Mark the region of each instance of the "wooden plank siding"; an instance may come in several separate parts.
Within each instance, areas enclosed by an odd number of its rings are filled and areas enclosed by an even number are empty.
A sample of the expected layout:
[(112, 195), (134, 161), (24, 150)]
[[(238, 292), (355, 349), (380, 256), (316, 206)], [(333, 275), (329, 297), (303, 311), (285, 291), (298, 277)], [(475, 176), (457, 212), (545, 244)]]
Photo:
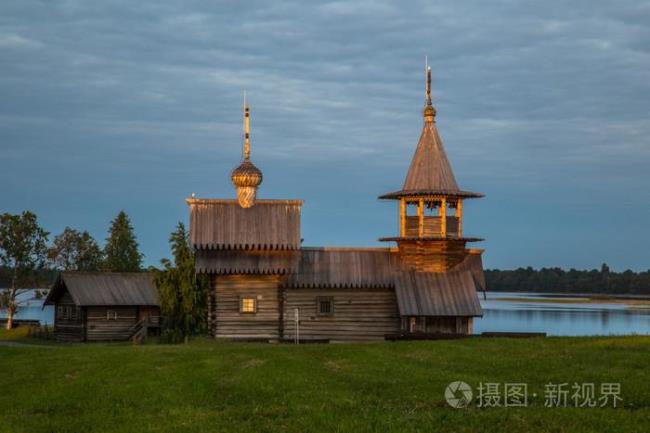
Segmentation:
[[(86, 318), (87, 322), (86, 331), (86, 337), (87, 341), (120, 341), (127, 340), (130, 336), (131, 327), (138, 321), (138, 311), (137, 307), (126, 307), (121, 306), (117, 307), (86, 307)], [(112, 311), (117, 314), (116, 318), (107, 318), (107, 311)]]
[[(225, 276), (213, 276), (211, 280), (212, 284), (211, 292), (209, 318), (211, 335), (218, 338), (266, 339), (271, 340), (276, 340), (280, 338), (280, 314), (278, 290), (280, 277), (275, 275), (229, 275)], [(257, 308), (255, 313), (240, 313), (240, 300), (242, 296), (254, 296), (257, 300)]]
[[(295, 339), (295, 308), (300, 310), (300, 323), (299, 332), (301, 340), (360, 341), (377, 340), (383, 340), (385, 335), (398, 333), (400, 328), (400, 321), (395, 294), (392, 289), (363, 289), (346, 290), (291, 289), (283, 290), (283, 317), (284, 339)], [(333, 313), (328, 315), (319, 315), (317, 310), (318, 306), (317, 299), (323, 297), (332, 298), (334, 307)]]

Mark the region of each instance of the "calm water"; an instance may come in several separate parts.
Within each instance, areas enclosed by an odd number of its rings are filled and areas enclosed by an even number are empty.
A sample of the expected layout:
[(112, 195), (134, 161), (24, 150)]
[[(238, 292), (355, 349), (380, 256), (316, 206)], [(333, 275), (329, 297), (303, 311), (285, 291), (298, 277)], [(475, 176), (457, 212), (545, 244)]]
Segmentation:
[[(15, 316), (15, 319), (33, 319), (40, 320), (41, 324), (45, 324), (52, 325), (54, 320), (54, 310), (52, 306), (45, 306), (43, 309), (43, 304), (44, 298), (39, 300), (33, 298), (35, 293), (32, 291), (26, 291), (20, 295), (19, 300), (20, 298), (21, 305), (18, 312)], [(6, 310), (0, 308), (0, 318), (6, 318)]]
[(479, 293), (484, 313), (483, 317), (474, 320), (474, 333), (480, 333), (485, 331), (538, 332), (545, 332), (549, 335), (569, 336), (650, 334), (650, 305), (633, 305), (603, 302), (594, 303), (540, 302), (551, 298), (569, 301), (583, 299), (578, 297), (552, 294), (488, 292), (487, 300), (483, 300), (483, 294)]
[[(624, 304), (602, 302), (594, 303), (544, 302), (534, 301), (560, 297), (564, 300), (569, 301), (583, 298), (570, 296), (529, 293), (500, 293), (487, 293), (487, 300), (482, 300), (482, 293), (479, 294), (484, 312), (483, 318), (476, 318), (474, 324), (474, 333), (488, 331), (533, 332), (545, 332), (549, 335), (575, 336), (582, 335), (603, 335), (650, 334), (650, 305), (633, 306)], [(42, 300), (29, 299), (16, 318), (40, 320), (44, 324), (53, 324), (53, 309), (50, 305), (42, 309)], [(5, 313), (0, 309), (0, 317), (6, 317)]]

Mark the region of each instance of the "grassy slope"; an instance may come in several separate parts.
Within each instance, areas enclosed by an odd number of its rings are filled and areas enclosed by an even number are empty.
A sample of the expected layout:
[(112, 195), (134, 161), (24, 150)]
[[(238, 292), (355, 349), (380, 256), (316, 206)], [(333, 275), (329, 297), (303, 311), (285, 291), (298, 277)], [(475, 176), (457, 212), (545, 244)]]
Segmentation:
[[(629, 337), (625, 338), (555, 338), (528, 340), (492, 339), (471, 339), (455, 341), (409, 342), (350, 345), (320, 345), (302, 346), (223, 343), (201, 340), (186, 346), (73, 345), (54, 348), (0, 347), (0, 431), (21, 432), (150, 432), (339, 431), (343, 432), (386, 431), (524, 432), (531, 431), (650, 431), (650, 337)], [(527, 382), (531, 393), (542, 393), (545, 382), (621, 382), (625, 408), (587, 409), (543, 408), (543, 399), (538, 397), (528, 409), (450, 409), (443, 400), (443, 391), (451, 380), (464, 380), (474, 387), (480, 382)]]

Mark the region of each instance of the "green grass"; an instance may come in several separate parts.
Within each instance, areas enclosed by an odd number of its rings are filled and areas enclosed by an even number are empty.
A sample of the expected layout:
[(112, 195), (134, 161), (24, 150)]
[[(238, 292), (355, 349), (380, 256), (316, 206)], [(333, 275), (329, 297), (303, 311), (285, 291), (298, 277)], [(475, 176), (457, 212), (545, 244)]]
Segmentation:
[[(217, 342), (201, 339), (186, 345), (61, 345), (55, 348), (23, 347), (0, 347), (0, 432), (315, 432), (580, 432), (585, 431), (650, 432), (650, 337), (625, 337), (621, 338), (473, 339), (460, 340), (302, 346)], [(449, 382), (462, 379), (474, 388), (481, 382), (526, 382), (530, 393), (540, 393), (527, 408), (453, 409), (447, 406), (442, 393)], [(541, 394), (546, 383), (621, 382), (622, 408), (544, 408)]]

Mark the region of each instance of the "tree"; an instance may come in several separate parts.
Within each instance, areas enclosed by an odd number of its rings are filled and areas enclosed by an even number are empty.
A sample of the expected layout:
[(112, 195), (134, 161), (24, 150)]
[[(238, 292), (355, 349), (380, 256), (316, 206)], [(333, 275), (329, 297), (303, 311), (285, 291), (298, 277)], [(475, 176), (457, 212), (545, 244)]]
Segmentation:
[(11, 329), (13, 325), (13, 319), (19, 307), (20, 302), (20, 295), (26, 291), (25, 284), (36, 269), (40, 269), (44, 266), (46, 258), (48, 232), (39, 226), (36, 215), (29, 211), (25, 211), (20, 215), (14, 215), (7, 213), (0, 216), (0, 263), (10, 270), (10, 287), (4, 290), (0, 297), (0, 307), (7, 308), (7, 329)]
[(105, 258), (104, 265), (105, 270), (117, 272), (136, 272), (141, 271), (142, 260), (143, 256), (138, 249), (138, 243), (132, 226), (129, 217), (124, 211), (120, 211), (114, 220), (112, 221), (104, 251)]
[(52, 245), (48, 250), (48, 258), (57, 269), (68, 271), (96, 271), (100, 269), (102, 264), (103, 253), (96, 241), (87, 231), (80, 232), (67, 226), (63, 232), (55, 237)]
[(179, 222), (176, 229), (170, 236), (170, 244), (173, 256), (173, 263), (167, 259), (160, 260), (164, 270), (156, 270), (154, 280), (156, 286), (163, 319), (163, 331), (171, 335), (178, 335), (183, 337), (200, 333), (205, 331), (207, 319), (207, 304), (208, 282), (205, 276), (196, 274), (195, 267), (195, 257), (193, 249), (190, 247), (188, 234), (183, 223)]

